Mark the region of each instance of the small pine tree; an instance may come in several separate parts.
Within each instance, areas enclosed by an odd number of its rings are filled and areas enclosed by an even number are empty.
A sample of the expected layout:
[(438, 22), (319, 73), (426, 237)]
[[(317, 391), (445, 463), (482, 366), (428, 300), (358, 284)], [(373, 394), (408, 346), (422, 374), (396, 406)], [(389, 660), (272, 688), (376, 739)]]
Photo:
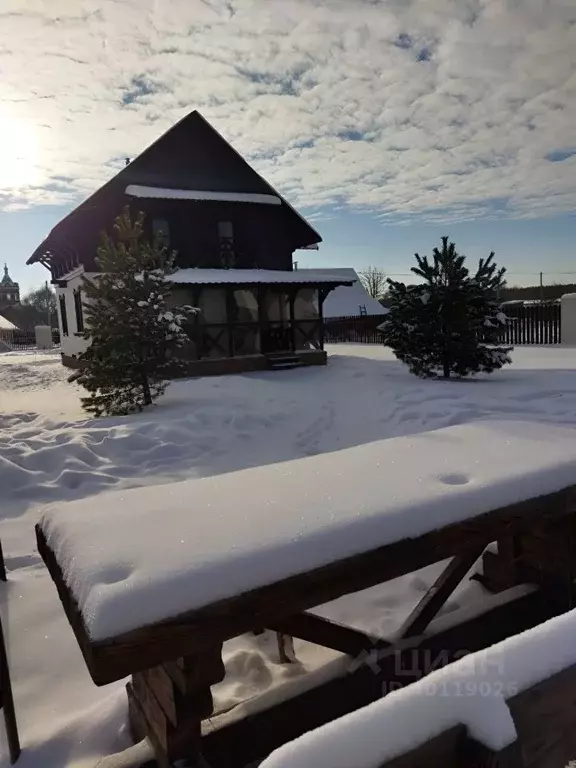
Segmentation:
[(407, 364), (411, 372), (421, 377), (456, 376), (461, 377), (480, 372), (492, 372), (511, 361), (509, 355), (511, 348), (498, 345), (500, 335), (507, 320), (499, 308), (498, 291), (503, 285), (504, 268), (498, 269), (492, 252), (487, 259), (480, 259), (475, 275), (471, 276), (465, 265), (465, 257), (457, 253), (454, 243), (448, 243), (448, 237), (442, 237), (442, 249), (434, 248), (432, 261), (415, 253), (417, 266), (412, 268), (413, 273), (424, 280), (421, 284), (409, 285), (389, 279), (390, 312), (381, 327), (385, 344), (391, 347), (398, 359)]
[(144, 215), (140, 212), (133, 223), (127, 206), (115, 222), (115, 239), (103, 233), (97, 259), (101, 272), (93, 280), (83, 279), (85, 322), (83, 337), (91, 343), (80, 359), (83, 368), (71, 378), (79, 382), (91, 394), (81, 399), (84, 408), (95, 415), (120, 415), (142, 410), (164, 392), (167, 386), (166, 374), (182, 365), (177, 351), (190, 340), (182, 326), (196, 310), (189, 306), (178, 307), (177, 311), (168, 309), (166, 300), (170, 290), (169, 276), (174, 270), (175, 252), (168, 253), (157, 237), (151, 242), (145, 240), (143, 228)]

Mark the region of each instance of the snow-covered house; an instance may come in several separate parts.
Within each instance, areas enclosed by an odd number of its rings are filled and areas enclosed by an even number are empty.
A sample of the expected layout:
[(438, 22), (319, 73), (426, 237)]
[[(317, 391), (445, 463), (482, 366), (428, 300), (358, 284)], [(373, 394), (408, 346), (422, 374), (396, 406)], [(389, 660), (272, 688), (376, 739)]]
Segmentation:
[(101, 231), (112, 232), (114, 220), (126, 205), (146, 215), (147, 234), (161, 233), (166, 245), (178, 252), (172, 298), (174, 305), (191, 304), (202, 309), (189, 327), (189, 370), (190, 374), (221, 373), (298, 364), (324, 364), (327, 358), (323, 348), (323, 304), (330, 291), (340, 285), (352, 285), (351, 277), (307, 270), (293, 271), (293, 251), (317, 246), (322, 237), (274, 188), (270, 186), (196, 110), (176, 124), (58, 224), (28, 260), (29, 264), (40, 262), (50, 270), (57, 293), (63, 364), (74, 367), (87, 342), (79, 335), (83, 328), (82, 278), (94, 276), (98, 270), (96, 256)]
[[(326, 275), (353, 281), (351, 285), (339, 286), (328, 295), (323, 306), (323, 318), (328, 319), (346, 317), (372, 315), (382, 315), (387, 312), (380, 303), (368, 294), (355, 270), (351, 268), (323, 268), (322, 273)], [(316, 270), (299, 269), (300, 273), (312, 272)]]

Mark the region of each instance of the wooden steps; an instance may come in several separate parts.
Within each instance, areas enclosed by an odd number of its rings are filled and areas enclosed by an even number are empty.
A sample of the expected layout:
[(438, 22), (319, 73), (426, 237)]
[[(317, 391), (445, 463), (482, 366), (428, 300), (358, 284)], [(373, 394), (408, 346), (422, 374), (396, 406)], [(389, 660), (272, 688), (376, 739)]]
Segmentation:
[(297, 354), (292, 352), (286, 352), (282, 353), (274, 353), (266, 355), (268, 361), (269, 369), (274, 370), (286, 370), (301, 367), (303, 367), (305, 364)]

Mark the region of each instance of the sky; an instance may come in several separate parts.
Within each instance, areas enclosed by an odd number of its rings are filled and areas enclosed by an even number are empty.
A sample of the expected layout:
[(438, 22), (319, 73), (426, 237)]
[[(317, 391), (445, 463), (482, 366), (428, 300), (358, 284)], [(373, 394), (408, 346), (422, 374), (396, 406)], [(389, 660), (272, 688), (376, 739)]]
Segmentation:
[(429, 253), (444, 234), (455, 240), (459, 251), (475, 259), (493, 250), (514, 284), (532, 284), (543, 271), (545, 283), (576, 281), (576, 221), (576, 2), (570, 0), (53, 0), (1, 0), (0, 11), (0, 261), (6, 261), (24, 291), (49, 277), (41, 266), (25, 267), (26, 259), (58, 220), (190, 110), (197, 109), (323, 234), (320, 252), (295, 252), (301, 267), (378, 265), (394, 278), (409, 274), (414, 252)]

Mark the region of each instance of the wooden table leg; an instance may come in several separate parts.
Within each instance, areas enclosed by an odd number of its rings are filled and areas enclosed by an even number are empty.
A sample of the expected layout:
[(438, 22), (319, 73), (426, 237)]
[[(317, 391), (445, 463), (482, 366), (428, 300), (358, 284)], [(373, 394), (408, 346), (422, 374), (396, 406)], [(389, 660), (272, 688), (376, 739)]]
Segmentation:
[(181, 658), (133, 675), (128, 691), (132, 729), (136, 738), (148, 737), (154, 748), (158, 764), (163, 768), (172, 764), (174, 760), (187, 759), (193, 765), (202, 765), (202, 757), (200, 752), (201, 722), (213, 712), (213, 703), (210, 686), (223, 679), (225, 672), (219, 645), (214, 651)]

